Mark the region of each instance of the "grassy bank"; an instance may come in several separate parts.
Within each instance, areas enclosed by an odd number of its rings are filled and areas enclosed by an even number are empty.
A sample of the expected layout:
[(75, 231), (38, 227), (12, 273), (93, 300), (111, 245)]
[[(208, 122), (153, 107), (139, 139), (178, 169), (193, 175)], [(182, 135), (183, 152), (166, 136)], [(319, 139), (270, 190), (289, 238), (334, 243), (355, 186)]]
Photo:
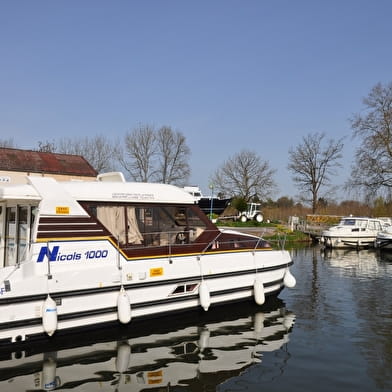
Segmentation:
[(246, 228), (248, 232), (252, 233), (252, 229), (254, 229), (254, 234), (259, 236), (261, 231), (263, 233), (262, 237), (272, 242), (282, 243), (282, 241), (286, 243), (309, 243), (313, 240), (306, 234), (299, 231), (292, 231), (286, 226), (281, 224), (269, 223), (258, 223), (254, 221), (250, 221), (245, 223), (239, 222), (218, 222), (218, 226), (232, 227), (237, 229)]

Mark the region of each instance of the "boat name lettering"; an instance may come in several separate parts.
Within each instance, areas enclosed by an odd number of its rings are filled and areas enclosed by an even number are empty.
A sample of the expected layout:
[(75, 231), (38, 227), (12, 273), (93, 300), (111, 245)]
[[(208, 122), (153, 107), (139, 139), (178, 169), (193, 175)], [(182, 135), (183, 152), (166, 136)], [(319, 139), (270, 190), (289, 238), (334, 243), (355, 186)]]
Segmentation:
[(123, 199), (142, 200), (154, 200), (154, 194), (140, 193), (112, 193), (112, 198), (119, 199)]
[(85, 252), (85, 257), (89, 259), (98, 258), (106, 258), (108, 255), (108, 250), (93, 250)]
[(46, 256), (49, 261), (75, 261), (82, 260), (84, 255), (84, 259), (102, 259), (108, 257), (108, 250), (92, 250), (84, 252), (84, 254), (76, 252), (70, 253), (60, 253), (60, 246), (54, 246), (51, 250), (46, 246), (42, 246), (40, 252), (38, 256), (37, 262), (43, 262)]

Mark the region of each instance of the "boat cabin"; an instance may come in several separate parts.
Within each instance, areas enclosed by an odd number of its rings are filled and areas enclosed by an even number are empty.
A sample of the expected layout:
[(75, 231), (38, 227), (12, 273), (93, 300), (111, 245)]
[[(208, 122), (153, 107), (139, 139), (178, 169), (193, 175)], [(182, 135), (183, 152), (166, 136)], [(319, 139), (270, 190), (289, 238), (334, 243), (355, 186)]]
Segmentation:
[[(135, 184), (131, 187), (127, 186), (117, 192), (107, 183), (89, 183), (86, 188), (84, 183), (73, 182), (60, 184), (51, 179), (35, 178), (31, 180), (35, 186), (21, 185), (2, 189), (0, 204), (0, 266), (14, 265), (26, 259), (28, 246), (35, 242), (46, 242), (55, 240), (77, 238), (81, 240), (95, 239), (99, 237), (110, 238), (125, 254), (134, 255), (162, 253), (162, 249), (151, 250), (151, 248), (171, 247), (185, 244), (192, 245), (210, 225), (209, 220), (196, 207), (188, 194), (182, 199), (175, 195), (177, 188), (169, 189), (174, 193), (173, 202), (159, 198), (159, 190), (165, 190), (169, 185), (149, 184), (142, 184), (143, 190), (140, 192), (141, 184)], [(65, 192), (57, 201), (53, 192), (54, 187), (60, 188), (55, 193)]]
[(265, 242), (250, 236), (245, 236), (238, 233), (222, 233), (200, 209), (191, 195), (183, 190), (174, 186), (165, 184), (128, 183), (121, 177), (98, 177), (98, 182), (81, 181), (58, 182), (48, 177), (29, 177), (30, 185), (17, 185), (0, 188), (0, 267), (16, 265), (22, 261), (31, 258), (31, 245), (56, 241), (78, 241), (109, 240), (127, 260), (151, 257), (168, 257), (175, 255), (195, 253), (199, 254), (207, 251), (268, 246)]
[(357, 232), (369, 230), (372, 231), (381, 231), (383, 227), (383, 222), (378, 219), (367, 218), (355, 217), (344, 217), (340, 222), (338, 226), (342, 226), (349, 229), (353, 232)]

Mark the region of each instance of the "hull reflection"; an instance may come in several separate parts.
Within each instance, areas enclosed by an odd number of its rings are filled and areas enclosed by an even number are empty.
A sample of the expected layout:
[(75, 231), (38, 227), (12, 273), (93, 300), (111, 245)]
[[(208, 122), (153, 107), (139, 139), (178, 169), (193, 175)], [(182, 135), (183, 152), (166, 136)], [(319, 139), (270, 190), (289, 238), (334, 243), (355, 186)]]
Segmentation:
[(372, 278), (382, 276), (392, 272), (392, 264), (391, 266), (392, 256), (387, 252), (382, 252), (378, 250), (370, 249), (372, 250), (334, 249), (328, 249), (326, 248), (321, 250), (324, 258), (333, 267), (340, 270), (345, 275), (352, 276), (356, 276), (364, 278)]
[(263, 353), (281, 350), (285, 355), (275, 355), (273, 360), (278, 362), (276, 368), (281, 369), (287, 360), (288, 354), (286, 344), (289, 340), (289, 334), (295, 322), (294, 314), (286, 310), (282, 301), (277, 299), (260, 308), (252, 304), (241, 304), (224, 307), (218, 312), (199, 315), (197, 319), (187, 319), (187, 314), (170, 320), (159, 328), (146, 322), (134, 328), (121, 328), (94, 335), (75, 335), (73, 339), (59, 337), (42, 346), (31, 346), (25, 351), (3, 353), (0, 359), (0, 388), (2, 392), (19, 390), (32, 391), (37, 390), (76, 389), (83, 385), (83, 391), (110, 390), (128, 390), (137, 391), (162, 388), (166, 391), (175, 386), (188, 387), (192, 390), (210, 390), (225, 381), (240, 374), (245, 368), (261, 362)]

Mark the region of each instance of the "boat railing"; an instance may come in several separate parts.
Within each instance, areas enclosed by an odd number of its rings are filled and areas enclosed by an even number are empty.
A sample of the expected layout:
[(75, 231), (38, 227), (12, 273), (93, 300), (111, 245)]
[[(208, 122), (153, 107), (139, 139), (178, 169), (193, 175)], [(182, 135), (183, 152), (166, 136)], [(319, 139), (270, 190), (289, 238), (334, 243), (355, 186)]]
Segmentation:
[(212, 241), (209, 242), (206, 247), (202, 250), (201, 254), (207, 253), (206, 252), (206, 251), (214, 247), (214, 244), (217, 245), (217, 241), (222, 234), (224, 232), (219, 232)]
[(121, 249), (128, 252), (140, 250), (149, 248), (154, 253), (165, 253), (169, 258), (175, 253), (183, 252), (187, 253), (187, 249), (198, 247), (201, 251), (195, 252), (202, 255), (211, 251), (222, 250), (230, 250), (251, 249), (253, 250), (271, 247), (270, 243), (260, 236), (253, 237), (233, 238), (221, 240), (225, 231), (207, 230), (203, 230), (202, 233), (215, 233), (214, 237), (207, 242), (200, 241), (200, 232), (198, 235), (189, 230), (182, 231), (161, 231), (142, 233), (143, 239), (137, 243), (132, 244), (120, 245)]

